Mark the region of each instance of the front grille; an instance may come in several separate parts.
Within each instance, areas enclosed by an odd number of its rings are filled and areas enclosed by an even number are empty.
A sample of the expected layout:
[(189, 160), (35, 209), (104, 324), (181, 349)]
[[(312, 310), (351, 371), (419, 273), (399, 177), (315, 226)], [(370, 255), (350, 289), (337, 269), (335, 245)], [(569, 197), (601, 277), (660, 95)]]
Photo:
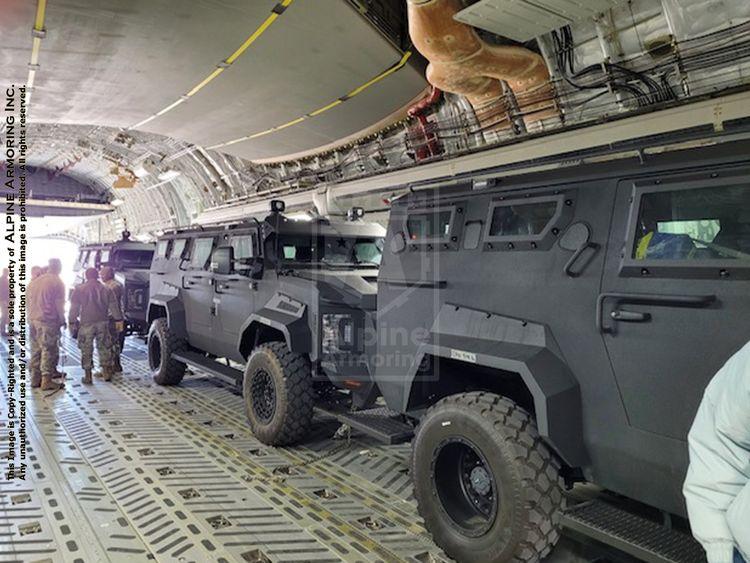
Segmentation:
[(321, 349), (323, 355), (329, 358), (343, 353), (348, 355), (355, 347), (354, 335), (355, 329), (353, 316), (349, 314), (334, 313), (322, 314)]
[(125, 313), (142, 312), (146, 311), (146, 291), (142, 288), (127, 288), (125, 296)]

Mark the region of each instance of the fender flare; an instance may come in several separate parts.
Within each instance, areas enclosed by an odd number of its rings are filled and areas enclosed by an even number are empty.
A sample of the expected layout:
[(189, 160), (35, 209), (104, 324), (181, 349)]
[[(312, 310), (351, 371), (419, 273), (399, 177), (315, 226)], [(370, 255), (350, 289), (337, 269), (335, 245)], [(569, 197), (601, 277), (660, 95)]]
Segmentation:
[(167, 320), (170, 330), (182, 338), (187, 338), (186, 321), (184, 306), (178, 296), (164, 295), (155, 295), (149, 301), (146, 318), (150, 319), (152, 315), (152, 310), (154, 306), (163, 307), (166, 311)]
[(419, 346), (414, 367), (409, 371), (409, 382), (413, 385), (417, 367), (426, 354), (474, 365), (482, 366), (519, 374), (532, 396), (539, 433), (570, 467), (584, 467), (588, 459), (583, 439), (583, 423), (581, 394), (578, 382), (562, 356), (549, 328), (544, 325), (449, 305), (442, 308), (427, 339)]
[(240, 329), (236, 346), (237, 351), (242, 355), (242, 342), (248, 330), (253, 330), (260, 325), (267, 326), (279, 331), (283, 336), (288, 348), (298, 353), (306, 353), (310, 355), (313, 362), (317, 359), (317, 354), (313, 354), (313, 338), (307, 322), (306, 312), (307, 306), (285, 295), (277, 293), (264, 307), (249, 316)]

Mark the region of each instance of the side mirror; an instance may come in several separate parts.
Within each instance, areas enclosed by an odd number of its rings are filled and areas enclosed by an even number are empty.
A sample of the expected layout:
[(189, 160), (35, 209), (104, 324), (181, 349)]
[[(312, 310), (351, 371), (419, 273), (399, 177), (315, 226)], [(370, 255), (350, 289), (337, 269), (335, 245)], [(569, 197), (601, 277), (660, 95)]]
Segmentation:
[(254, 257), (249, 259), (248, 264), (250, 268), (249, 271), (250, 277), (253, 279), (259, 279), (263, 277), (264, 268), (263, 263), (263, 257)]
[(232, 273), (234, 260), (234, 249), (230, 246), (225, 246), (223, 247), (219, 247), (214, 250), (211, 257), (211, 266), (210, 268), (212, 272), (221, 275), (227, 275)]

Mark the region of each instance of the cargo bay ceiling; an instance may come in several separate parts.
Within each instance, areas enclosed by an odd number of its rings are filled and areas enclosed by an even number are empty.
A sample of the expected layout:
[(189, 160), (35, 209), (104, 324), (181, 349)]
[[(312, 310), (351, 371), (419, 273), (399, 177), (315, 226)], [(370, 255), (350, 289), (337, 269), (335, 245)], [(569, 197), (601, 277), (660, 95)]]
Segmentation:
[[(63, 200), (80, 205), (104, 205), (110, 214), (77, 230), (85, 238), (113, 238), (125, 227), (146, 238), (173, 226), (243, 217), (255, 202), (462, 155), (566, 129), (671, 107), (748, 87), (750, 72), (750, 4), (745, 0), (598, 0), (592, 2), (500, 0), (115, 0), (0, 0), (0, 80), (31, 86), (29, 154), (31, 191), (42, 200), (54, 199), (56, 181), (66, 181)], [(79, 186), (79, 197), (68, 197), (74, 183)]]
[[(421, 96), (426, 86), (423, 71), (406, 50), (405, 8), (397, 0), (368, 13), (367, 4), (341, 0), (202, 0), (190, 1), (164, 0), (0, 0), (0, 74), (3, 84), (33, 84), (30, 108), (30, 163), (55, 175), (71, 176), (112, 199), (128, 201), (138, 190), (112, 190), (114, 185), (152, 187), (171, 162), (184, 169), (182, 182), (201, 188), (191, 196), (203, 200), (197, 205), (211, 205), (210, 191), (225, 180), (215, 178), (224, 174), (238, 176), (249, 160), (281, 159), (318, 149), (404, 115), (406, 106)], [(204, 157), (180, 159), (190, 148), (211, 146), (253, 136), (220, 150), (234, 160), (219, 171)], [(132, 178), (131, 171), (158, 162), (151, 179)], [(231, 197), (222, 185), (215, 198)], [(305, 123), (279, 127), (307, 115)]]

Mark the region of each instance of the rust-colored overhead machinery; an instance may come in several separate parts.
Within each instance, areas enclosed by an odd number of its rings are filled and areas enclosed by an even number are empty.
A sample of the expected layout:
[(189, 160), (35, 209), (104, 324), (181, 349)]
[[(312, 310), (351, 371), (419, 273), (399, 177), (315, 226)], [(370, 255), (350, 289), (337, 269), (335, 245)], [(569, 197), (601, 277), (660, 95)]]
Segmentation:
[(557, 115), (548, 69), (542, 56), (524, 47), (491, 45), (482, 39), (473, 27), (455, 20), (453, 16), (463, 8), (462, 0), (408, 0), (409, 32), (414, 45), (429, 62), (425, 78), (434, 86), (444, 91), (465, 96), (471, 104), (483, 128), (490, 129), (510, 126), (509, 116), (506, 110), (499, 115), (490, 108), (503, 107), (512, 107), (521, 114), (526, 123)]

